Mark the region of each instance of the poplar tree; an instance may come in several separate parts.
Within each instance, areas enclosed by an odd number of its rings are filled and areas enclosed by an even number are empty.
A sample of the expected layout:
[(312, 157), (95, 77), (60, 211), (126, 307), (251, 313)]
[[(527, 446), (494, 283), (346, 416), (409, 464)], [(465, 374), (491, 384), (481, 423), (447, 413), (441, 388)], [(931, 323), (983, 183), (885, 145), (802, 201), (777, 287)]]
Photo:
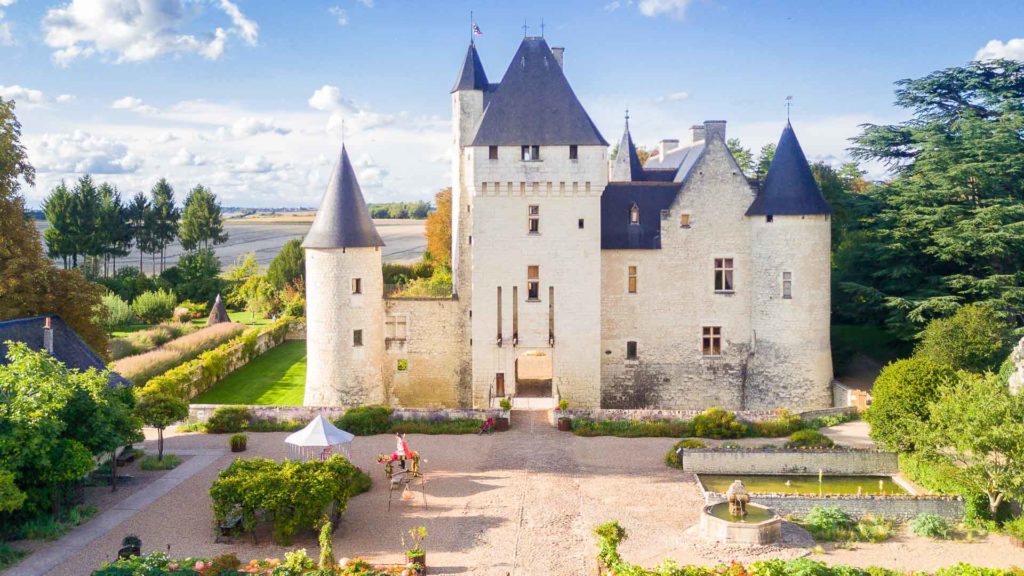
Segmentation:
[(192, 251), (200, 247), (204, 250), (209, 250), (210, 246), (224, 243), (229, 237), (224, 231), (223, 218), (220, 205), (216, 197), (211, 191), (200, 184), (191, 190), (187, 196), (182, 214), (179, 235), (182, 246), (185, 250)]

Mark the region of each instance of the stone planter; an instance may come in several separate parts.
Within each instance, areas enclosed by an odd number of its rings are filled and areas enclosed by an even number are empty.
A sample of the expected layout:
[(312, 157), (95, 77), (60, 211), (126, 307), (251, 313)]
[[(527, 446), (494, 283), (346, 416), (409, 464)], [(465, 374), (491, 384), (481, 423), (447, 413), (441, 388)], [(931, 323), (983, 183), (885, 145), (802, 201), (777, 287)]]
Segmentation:
[(421, 567), (417, 572), (417, 574), (426, 574), (427, 570), (426, 553), (424, 552), (420, 555), (416, 556), (412, 555), (407, 552), (406, 554), (406, 558), (409, 563), (419, 564)]
[(572, 422), (571, 418), (567, 417), (559, 417), (557, 420), (557, 429), (560, 431), (572, 431)]
[(497, 431), (508, 431), (510, 428), (510, 421), (508, 417), (495, 417), (494, 420), (494, 429)]

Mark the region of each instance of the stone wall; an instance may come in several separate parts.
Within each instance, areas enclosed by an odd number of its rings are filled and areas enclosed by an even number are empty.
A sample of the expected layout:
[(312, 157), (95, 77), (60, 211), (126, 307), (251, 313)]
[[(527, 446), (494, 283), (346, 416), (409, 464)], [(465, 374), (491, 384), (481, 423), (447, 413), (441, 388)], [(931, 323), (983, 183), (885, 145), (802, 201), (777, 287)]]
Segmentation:
[[(704, 411), (695, 409), (687, 410), (659, 409), (569, 408), (565, 413), (569, 416), (575, 418), (584, 418), (599, 421), (612, 421), (635, 420), (643, 421), (662, 420), (691, 420)], [(752, 422), (775, 419), (779, 416), (779, 410), (742, 410), (734, 412), (738, 420)], [(806, 420), (826, 416), (837, 415), (855, 411), (848, 407), (841, 407), (809, 411), (799, 413), (800, 417)]]
[(819, 470), (830, 475), (884, 475), (897, 474), (899, 470), (897, 454), (870, 450), (796, 450), (774, 449), (755, 450), (702, 448), (698, 449), (683, 449), (682, 454), (683, 470), (692, 473), (719, 474), (817, 474)]
[[(882, 516), (906, 521), (925, 513), (938, 515), (953, 521), (959, 521), (963, 519), (965, 509), (963, 500), (958, 497), (895, 495), (889, 496), (826, 496), (822, 497), (773, 494), (766, 495), (752, 494), (751, 501), (770, 508), (782, 516), (791, 515), (799, 517), (804, 515), (816, 506), (835, 506), (844, 510), (854, 518), (859, 518), (867, 515)], [(705, 504), (713, 504), (727, 500), (723, 493), (705, 492)]]
[(1022, 338), (1011, 354), (1011, 360), (1013, 364), (1013, 370), (1009, 378), (1009, 385), (1011, 392), (1018, 393), (1024, 389), (1024, 338)]
[[(256, 419), (276, 421), (308, 421), (321, 414), (330, 420), (334, 420), (342, 416), (351, 407), (337, 406), (277, 406), (251, 405), (247, 407)], [(486, 419), (502, 415), (500, 410), (446, 409), (420, 409), (396, 408), (393, 412), (393, 418), (405, 420), (421, 420)], [(189, 411), (189, 422), (205, 422), (215, 410), (224, 405), (204, 404), (191, 404)]]

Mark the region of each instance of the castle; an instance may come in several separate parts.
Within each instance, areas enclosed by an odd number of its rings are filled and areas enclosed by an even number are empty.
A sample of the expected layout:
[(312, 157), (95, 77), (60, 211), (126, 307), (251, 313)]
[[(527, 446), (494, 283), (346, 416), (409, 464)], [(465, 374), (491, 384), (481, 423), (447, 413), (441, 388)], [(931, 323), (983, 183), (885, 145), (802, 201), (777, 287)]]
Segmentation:
[(525, 37), (500, 83), (490, 83), (472, 42), (452, 91), (452, 246), (453, 292), (448, 298), (386, 298), (382, 279), (381, 239), (372, 223), (345, 147), (305, 242), (307, 305), (307, 405), (389, 404), (399, 406), (489, 407), (505, 395), (564, 398), (574, 407), (691, 409), (816, 409), (831, 406), (830, 297), (830, 209), (817, 186), (791, 125), (786, 124), (764, 181), (749, 182), (726, 146), (726, 121), (708, 121), (692, 128), (689, 141), (663, 140), (648, 162), (641, 164), (627, 124), (612, 161), (609, 146), (576, 96), (563, 73), (563, 48), (550, 48), (543, 37)]

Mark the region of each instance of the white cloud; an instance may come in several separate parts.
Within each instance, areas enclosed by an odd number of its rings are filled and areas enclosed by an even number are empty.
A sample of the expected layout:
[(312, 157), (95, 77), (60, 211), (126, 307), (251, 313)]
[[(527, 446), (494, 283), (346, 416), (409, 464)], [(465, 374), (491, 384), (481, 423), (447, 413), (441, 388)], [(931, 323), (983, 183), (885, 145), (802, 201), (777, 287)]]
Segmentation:
[(80, 174), (119, 174), (136, 172), (143, 165), (142, 160), (130, 152), (124, 144), (83, 131), (77, 130), (71, 133), (55, 134), (44, 134), (35, 145), (30, 147), (30, 157), (37, 170), (42, 173), (53, 172)]
[(324, 111), (349, 111), (354, 109), (354, 104), (349, 100), (342, 97), (340, 89), (336, 86), (329, 85), (325, 85), (315, 91), (308, 100), (308, 104), (314, 109)]
[(27, 88), (17, 85), (5, 86), (0, 84), (0, 97), (7, 99), (12, 99), (21, 104), (40, 104), (44, 102), (44, 95), (41, 91)]
[(608, 12), (612, 12), (618, 10), (621, 6), (621, 2), (618, 0), (614, 0), (604, 5), (603, 10)]
[(686, 9), (690, 3), (690, 0), (641, 0), (639, 4), (639, 8), (642, 14), (649, 17), (655, 17), (665, 15), (678, 20), (684, 19)]
[(328, 8), (328, 13), (336, 18), (337, 23), (342, 26), (345, 26), (349, 23), (347, 11), (339, 6), (335, 5)]
[(53, 58), (59, 65), (67, 65), (76, 59), (98, 55), (112, 55), (116, 62), (131, 62), (144, 61), (166, 54), (195, 53), (210, 59), (219, 59), (224, 52), (229, 31), (250, 45), (255, 44), (258, 37), (258, 25), (247, 18), (230, 0), (220, 0), (217, 6), (232, 22), (228, 29), (219, 26), (204, 34), (187, 34), (181, 31), (190, 18), (201, 11), (191, 9), (191, 0), (70, 0), (67, 4), (48, 10), (42, 21), (46, 44), (53, 49)]
[(1024, 38), (1010, 39), (1005, 43), (999, 40), (991, 40), (983, 47), (976, 52), (975, 59), (980, 61), (998, 59), (1006, 59), (1024, 61)]
[(273, 118), (244, 117), (235, 121), (230, 128), (221, 127), (218, 131), (218, 137), (224, 138), (229, 135), (239, 139), (244, 138), (251, 137), (259, 134), (270, 133), (283, 135), (288, 134), (290, 130), (277, 125)]
[(69, 94), (60, 94), (54, 99), (58, 103), (69, 103), (76, 100), (76, 96)]
[[(5, 14), (3, 10), (0, 10), (0, 45), (11, 46), (15, 44), (12, 29), (10, 23), (4, 21)], [(5, 7), (13, 5), (16, 0), (0, 0), (0, 7)]]
[(242, 162), (234, 164), (233, 171), (237, 173), (268, 173), (274, 169), (274, 165), (261, 156), (245, 156)]
[(374, 161), (373, 157), (368, 154), (362, 154), (354, 163), (357, 179), (362, 187), (373, 188), (378, 188), (382, 187), (389, 172)]
[(205, 159), (191, 152), (183, 146), (170, 160), (171, 164), (177, 166), (202, 166), (206, 164)]
[(664, 96), (656, 98), (656, 101), (660, 103), (667, 102), (676, 102), (685, 100), (689, 98), (689, 93), (680, 91), (668, 94)]
[(367, 8), (373, 8), (376, 1), (372, 0), (355, 0)]
[(145, 104), (141, 99), (131, 96), (127, 96), (111, 102), (111, 109), (126, 110), (142, 114), (153, 114), (157, 112), (156, 108)]
[(0, 0), (0, 7), (7, 7), (12, 5), (17, 1), (15, 0)]

